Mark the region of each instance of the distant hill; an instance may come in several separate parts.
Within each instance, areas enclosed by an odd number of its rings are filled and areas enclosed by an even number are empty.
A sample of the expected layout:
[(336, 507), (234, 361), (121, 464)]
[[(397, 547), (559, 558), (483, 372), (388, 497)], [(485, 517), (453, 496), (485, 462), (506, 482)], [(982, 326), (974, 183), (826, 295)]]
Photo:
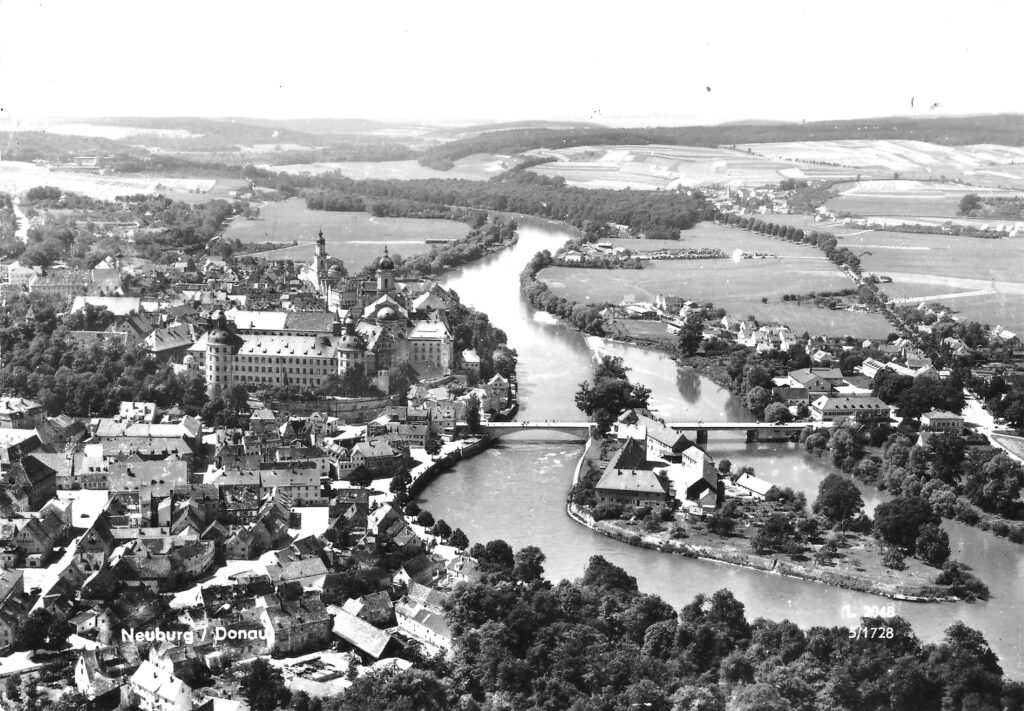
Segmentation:
[(791, 141), (816, 141), (853, 139), (918, 140), (944, 145), (964, 145), (987, 143), (1016, 146), (1024, 146), (1024, 116), (1017, 113), (953, 117), (897, 117), (791, 123), (752, 123), (705, 126), (635, 128), (529, 128), (487, 132), (443, 144), (424, 151), (419, 160), (422, 164), (442, 170), (451, 168), (455, 160), (478, 153), (514, 154), (538, 148), (558, 149), (584, 145), (658, 144), (706, 146)]
[(595, 129), (607, 127), (600, 124), (587, 122), (534, 120), (521, 120), (523, 121), (487, 123), (450, 127), (435, 130), (433, 134), (439, 137), (464, 138), (485, 133), (508, 130), (540, 128), (558, 130)]

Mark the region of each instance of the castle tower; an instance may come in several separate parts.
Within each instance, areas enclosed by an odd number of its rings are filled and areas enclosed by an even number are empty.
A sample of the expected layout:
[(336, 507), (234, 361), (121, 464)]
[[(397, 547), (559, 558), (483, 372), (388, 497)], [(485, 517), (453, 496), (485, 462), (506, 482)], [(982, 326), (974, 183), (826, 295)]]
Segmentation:
[(217, 316), (214, 328), (210, 333), (207, 340), (206, 373), (207, 392), (210, 397), (215, 397), (221, 395), (229, 389), (232, 383), (232, 371), (234, 355), (235, 338), (228, 329), (224, 312), (220, 311)]
[(393, 271), (395, 266), (393, 260), (389, 257), (387, 246), (385, 246), (383, 255), (378, 262), (376, 273), (377, 277), (377, 286), (378, 296), (382, 294), (391, 294), (394, 290), (394, 276)]

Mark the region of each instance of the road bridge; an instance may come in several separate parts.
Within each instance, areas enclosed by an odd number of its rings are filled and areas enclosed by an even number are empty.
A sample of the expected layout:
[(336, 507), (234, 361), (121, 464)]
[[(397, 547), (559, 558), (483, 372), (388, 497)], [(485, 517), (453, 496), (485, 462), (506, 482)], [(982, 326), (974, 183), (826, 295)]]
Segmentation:
[[(808, 426), (815, 428), (828, 428), (832, 426), (832, 422), (793, 422), (787, 423), (747, 422), (688, 421), (686, 422), (666, 422), (667, 427), (684, 432), (695, 432), (697, 444), (707, 444), (709, 431), (744, 431), (749, 441), (757, 441), (760, 435), (787, 436), (797, 434)], [(578, 436), (585, 440), (596, 432), (596, 423), (585, 421), (513, 421), (509, 422), (481, 422), (480, 431), (496, 437), (513, 432), (542, 431), (558, 432)], [(467, 428), (467, 422), (457, 422), (459, 428)]]

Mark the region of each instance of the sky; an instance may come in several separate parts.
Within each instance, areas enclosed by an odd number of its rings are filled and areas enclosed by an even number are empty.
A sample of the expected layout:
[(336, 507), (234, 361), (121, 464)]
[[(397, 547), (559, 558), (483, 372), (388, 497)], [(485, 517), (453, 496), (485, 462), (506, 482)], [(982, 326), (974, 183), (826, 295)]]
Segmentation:
[(707, 123), (743, 119), (809, 120), (883, 115), (1024, 112), (1024, 91), (1020, 90), (1019, 29), (1024, 18), (1024, 3), (998, 0), (963, 2), (900, 0), (844, 2), (801, 1), (649, 2), (642, 1), (399, 2), (178, 0), (162, 2), (0, 0), (0, 121), (26, 122), (43, 117), (138, 116), (249, 116), (271, 118), (352, 117), (437, 123), (472, 120), (566, 119), (621, 124)]

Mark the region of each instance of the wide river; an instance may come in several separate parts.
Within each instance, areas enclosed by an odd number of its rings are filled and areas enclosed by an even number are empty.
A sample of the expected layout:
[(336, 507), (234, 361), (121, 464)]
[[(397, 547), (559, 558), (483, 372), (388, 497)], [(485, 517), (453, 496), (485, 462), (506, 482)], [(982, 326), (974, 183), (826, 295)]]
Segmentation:
[[(955, 559), (968, 563), (993, 592), (990, 601), (949, 604), (906, 603), (708, 561), (694, 560), (634, 547), (599, 535), (573, 522), (565, 513), (565, 499), (582, 447), (565, 441), (537, 442), (534, 434), (531, 441), (506, 441), (436, 479), (420, 497), (421, 506), (463, 530), (474, 543), (502, 538), (514, 548), (536, 544), (547, 554), (546, 573), (553, 580), (578, 578), (591, 555), (600, 554), (637, 578), (641, 591), (658, 594), (677, 608), (691, 601), (695, 595), (728, 587), (745, 605), (748, 618), (789, 619), (804, 627), (857, 624), (843, 614), (844, 605), (859, 613), (864, 607), (894, 605), (898, 614), (910, 620), (917, 635), (925, 641), (940, 641), (944, 630), (958, 619), (983, 632), (1010, 677), (1024, 680), (1024, 547), (954, 522), (945, 522)], [(463, 301), (485, 312), (506, 334), (519, 355), (519, 420), (583, 419), (573, 400), (579, 382), (591, 376), (595, 351), (622, 356), (631, 370), (630, 377), (652, 389), (652, 407), (668, 420), (747, 419), (738, 399), (709, 380), (675, 364), (669, 357), (630, 346), (589, 339), (536, 311), (519, 295), (518, 277), (525, 264), (540, 249), (556, 250), (572, 234), (548, 223), (521, 220), (518, 244), (449, 276), (446, 285), (457, 291)], [(804, 491), (811, 503), (820, 480), (832, 469), (827, 460), (810, 456), (791, 443), (745, 443), (743, 436), (712, 435), (707, 450), (716, 459), (729, 458), (735, 466), (752, 465), (760, 477)], [(869, 511), (887, 496), (873, 489), (862, 488)]]

